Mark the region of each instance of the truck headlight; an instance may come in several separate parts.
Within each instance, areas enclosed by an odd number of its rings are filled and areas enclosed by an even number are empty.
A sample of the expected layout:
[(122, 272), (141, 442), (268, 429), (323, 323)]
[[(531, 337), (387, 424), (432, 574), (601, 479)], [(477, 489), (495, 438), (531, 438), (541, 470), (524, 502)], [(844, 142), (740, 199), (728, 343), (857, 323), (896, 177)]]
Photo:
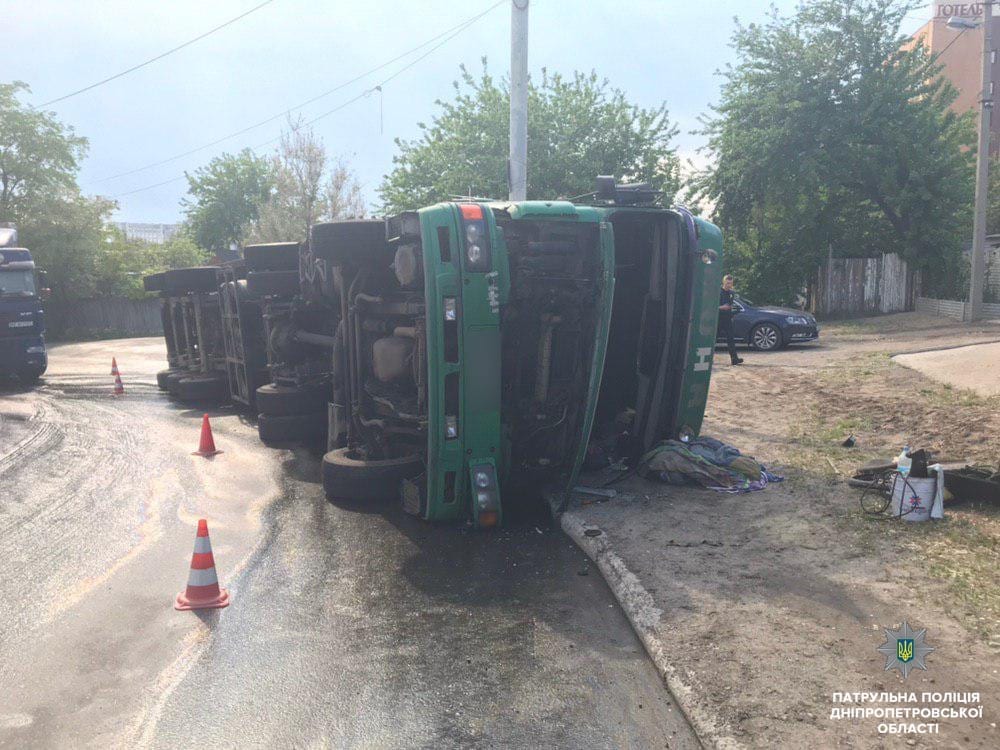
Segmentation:
[(484, 489), (490, 487), (490, 478), (488, 473), (481, 470), (475, 471), (475, 482), (478, 487)]
[(445, 417), (446, 439), (454, 439), (458, 437), (458, 421), (457, 416), (448, 415)]
[(485, 273), (491, 271), (491, 249), (489, 233), (483, 208), (477, 204), (460, 204), (459, 208), (462, 219), (463, 233), (465, 241), (466, 270), (470, 272)]
[(45, 346), (30, 346), (26, 348), (26, 353), (31, 354), (45, 354)]
[(689, 426), (685, 425), (680, 428), (678, 432), (678, 437), (680, 441), (686, 443), (690, 443), (695, 437), (695, 431)]

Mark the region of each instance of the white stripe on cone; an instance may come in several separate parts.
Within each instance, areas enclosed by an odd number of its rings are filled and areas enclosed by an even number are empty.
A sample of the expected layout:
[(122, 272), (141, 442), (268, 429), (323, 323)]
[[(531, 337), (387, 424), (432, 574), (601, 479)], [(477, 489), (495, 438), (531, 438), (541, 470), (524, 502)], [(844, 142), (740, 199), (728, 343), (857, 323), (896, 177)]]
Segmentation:
[(215, 568), (214, 567), (207, 569), (191, 569), (189, 575), (188, 586), (207, 586), (218, 583), (218, 580)]
[(194, 548), (194, 553), (209, 553), (212, 551), (210, 542), (210, 538), (206, 536), (207, 537), (196, 537)]

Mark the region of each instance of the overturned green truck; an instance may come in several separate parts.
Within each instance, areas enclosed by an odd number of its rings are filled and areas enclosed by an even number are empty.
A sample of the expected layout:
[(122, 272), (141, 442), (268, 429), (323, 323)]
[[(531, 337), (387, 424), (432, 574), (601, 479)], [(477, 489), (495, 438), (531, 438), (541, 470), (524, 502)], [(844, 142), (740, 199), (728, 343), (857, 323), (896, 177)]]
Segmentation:
[(572, 488), (597, 444), (605, 461), (635, 462), (643, 452), (664, 438), (690, 439), (699, 433), (707, 399), (718, 311), (721, 236), (717, 228), (680, 207), (662, 207), (648, 185), (624, 186), (604, 177), (588, 202), (467, 200), (442, 203), (382, 220), (356, 220), (317, 224), (297, 249), (299, 290), (295, 295), (290, 256), (282, 296), (264, 305), (261, 317), (271, 383), (257, 388), (256, 406), (264, 423), (275, 420), (297, 426), (287, 437), (302, 436), (306, 421), (327, 437), (322, 484), (329, 499), (359, 502), (398, 498), (408, 512), (431, 521), (467, 519), (482, 529), (503, 524), (505, 502), (543, 489), (560, 494)]

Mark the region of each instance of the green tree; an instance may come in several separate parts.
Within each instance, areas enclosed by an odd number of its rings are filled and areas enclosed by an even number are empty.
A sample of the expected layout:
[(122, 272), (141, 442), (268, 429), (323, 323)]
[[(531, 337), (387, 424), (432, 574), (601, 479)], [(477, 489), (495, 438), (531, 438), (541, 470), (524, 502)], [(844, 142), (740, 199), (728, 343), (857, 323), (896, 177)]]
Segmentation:
[(255, 242), (302, 241), (308, 237), (309, 229), (314, 223), (342, 218), (365, 216), (365, 209), (359, 185), (344, 161), (332, 162), (321, 139), (299, 121), (290, 121), (287, 130), (282, 133), (280, 144), (271, 161), (273, 186), (267, 200), (260, 208), (258, 217), (246, 231), (246, 240)]
[[(678, 160), (671, 142), (677, 131), (669, 119), (665, 104), (648, 110), (630, 103), (623, 92), (593, 74), (575, 73), (569, 78), (543, 71), (541, 81), (529, 84), (528, 123), (528, 198), (570, 197), (592, 192), (597, 174), (612, 174), (624, 179), (649, 181), (672, 198), (678, 186)], [(414, 141), (395, 140), (400, 153), (393, 158), (394, 168), (381, 184), (380, 195), (386, 212), (418, 207), (457, 195), (473, 195), (499, 198), (508, 195), (507, 168), (509, 125), (509, 83), (495, 80), (488, 72), (483, 59), (483, 72), (477, 80), (463, 65), (460, 80), (454, 83), (455, 97), (451, 102), (437, 101), (440, 111), (429, 125), (419, 123), (424, 135)]]
[(190, 197), (182, 200), (192, 237), (198, 245), (214, 253), (224, 253), (232, 243), (241, 244), (247, 227), (258, 219), (260, 208), (268, 199), (274, 180), (270, 160), (257, 156), (248, 148), (237, 154), (225, 154), (214, 158), (205, 166), (187, 175)]
[(714, 205), (714, 217), (726, 234), (731, 266), (744, 272), (754, 293), (766, 297), (786, 297), (808, 283), (832, 246), (837, 255), (870, 255), (898, 251), (919, 269), (954, 265), (969, 225), (973, 133), (970, 115), (957, 115), (949, 109), (957, 93), (939, 74), (941, 68), (922, 45), (908, 45), (899, 30), (904, 16), (913, 6), (890, 0), (806, 0), (790, 18), (774, 12), (767, 23), (738, 26), (732, 41), (738, 61), (725, 70), (721, 100), (705, 123), (713, 165), (693, 180), (694, 195)]
[(19, 96), (31, 90), (22, 82), (0, 84), (0, 221), (11, 221), (18, 225), (20, 242), (31, 249), (39, 265), (48, 270), (51, 285), (57, 298), (69, 299), (93, 294), (104, 224), (115, 206), (105, 199), (84, 197), (77, 186), (76, 177), (79, 165), (87, 150), (87, 141), (54, 117), (53, 113), (35, 110), (20, 101)]

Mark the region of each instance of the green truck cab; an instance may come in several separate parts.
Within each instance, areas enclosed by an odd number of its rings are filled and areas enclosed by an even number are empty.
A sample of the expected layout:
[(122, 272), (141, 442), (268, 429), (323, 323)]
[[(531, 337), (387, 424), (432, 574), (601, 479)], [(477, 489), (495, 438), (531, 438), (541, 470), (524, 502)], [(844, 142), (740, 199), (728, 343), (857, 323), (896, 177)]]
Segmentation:
[(634, 463), (652, 445), (665, 438), (690, 439), (698, 434), (706, 405), (718, 313), (721, 237), (717, 228), (682, 208), (662, 208), (646, 186), (616, 186), (605, 181), (589, 205), (564, 201), (459, 201), (442, 203), (380, 222), (319, 225), (313, 230), (313, 252), (334, 262), (341, 292), (342, 318), (333, 355), (334, 398), (330, 411), (331, 450), (324, 458), (324, 486), (331, 499), (399, 496), (408, 511), (428, 520), (468, 520), (486, 529), (503, 523), (504, 501), (544, 487), (565, 493), (576, 483), (593, 440), (611, 446), (612, 457)]

